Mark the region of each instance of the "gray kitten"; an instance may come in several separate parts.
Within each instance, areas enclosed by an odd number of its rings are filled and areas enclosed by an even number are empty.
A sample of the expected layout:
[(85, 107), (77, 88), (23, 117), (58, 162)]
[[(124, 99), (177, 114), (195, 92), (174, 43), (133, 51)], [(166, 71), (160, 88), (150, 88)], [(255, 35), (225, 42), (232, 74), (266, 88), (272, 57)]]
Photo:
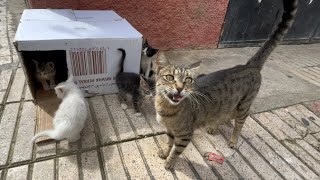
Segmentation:
[(141, 75), (135, 73), (127, 72), (123, 72), (123, 65), (126, 57), (126, 53), (125, 50), (120, 48), (121, 49), (118, 49), (122, 54), (120, 66), (121, 68), (119, 72), (116, 76), (116, 83), (119, 90), (119, 98), (121, 105), (122, 109), (127, 109), (127, 103), (126, 105), (127, 98), (127, 94), (129, 94), (132, 96), (132, 100), (135, 113), (136, 116), (141, 116), (140, 108), (139, 107), (144, 97), (145, 98), (151, 98), (153, 95), (152, 91), (154, 84), (154, 80), (148, 79)]
[(157, 60), (156, 81), (156, 89), (155, 106), (157, 114), (155, 119), (166, 128), (169, 141), (165, 150), (159, 150), (158, 154), (160, 158), (166, 159), (165, 168), (172, 169), (177, 158), (182, 153), (189, 143), (193, 135), (194, 129), (205, 126), (208, 133), (212, 134), (216, 132), (219, 125), (231, 119), (235, 119), (235, 125), (230, 139), (228, 143), (230, 148), (235, 148), (237, 143), (240, 132), (245, 121), (249, 114), (250, 107), (258, 92), (261, 84), (261, 70), (268, 57), (285, 35), (292, 24), (297, 10), (298, 0), (283, 0), (284, 8), (284, 12), (282, 16), (282, 20), (276, 29), (258, 51), (245, 65), (241, 65), (197, 77), (200, 63), (195, 63), (187, 67), (181, 67), (169, 63), (164, 57)]
[[(48, 91), (48, 90), (52, 89), (56, 86), (55, 81), (56, 70), (55, 65), (53, 62), (40, 62), (33, 60), (35, 64), (36, 70), (35, 74), (36, 78), (42, 85), (44, 90)], [(49, 81), (50, 85), (49, 85), (47, 81)]]

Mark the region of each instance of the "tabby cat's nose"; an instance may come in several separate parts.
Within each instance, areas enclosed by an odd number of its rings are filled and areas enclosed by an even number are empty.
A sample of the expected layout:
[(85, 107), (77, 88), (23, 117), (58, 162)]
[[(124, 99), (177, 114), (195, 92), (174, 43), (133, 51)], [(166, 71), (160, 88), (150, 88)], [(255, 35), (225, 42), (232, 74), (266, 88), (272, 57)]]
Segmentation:
[(182, 88), (176, 88), (179, 94), (183, 89), (184, 88)]

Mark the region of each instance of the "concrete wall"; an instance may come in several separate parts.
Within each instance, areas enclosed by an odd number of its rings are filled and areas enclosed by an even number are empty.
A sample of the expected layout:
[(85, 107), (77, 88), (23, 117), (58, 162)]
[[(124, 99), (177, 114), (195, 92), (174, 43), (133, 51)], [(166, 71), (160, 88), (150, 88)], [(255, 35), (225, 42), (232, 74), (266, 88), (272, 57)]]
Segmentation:
[(114, 10), (121, 16), (125, 18), (139, 31), (147, 38), (151, 45), (162, 49), (179, 48), (211, 48), (217, 46), (225, 15), (228, 3), (228, 0), (149, 0), (145, 1), (139, 0), (29, 0), (30, 8), (60, 8), (83, 9), (99, 9)]

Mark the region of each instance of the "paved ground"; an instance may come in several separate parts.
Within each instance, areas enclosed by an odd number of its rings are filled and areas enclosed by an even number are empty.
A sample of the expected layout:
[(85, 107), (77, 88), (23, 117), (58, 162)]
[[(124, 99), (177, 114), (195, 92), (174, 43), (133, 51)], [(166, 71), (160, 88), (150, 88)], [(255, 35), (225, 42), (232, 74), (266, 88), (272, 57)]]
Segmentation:
[[(164, 130), (155, 120), (151, 102), (144, 104), (144, 116), (140, 118), (134, 116), (132, 109), (123, 111), (120, 106), (116, 95), (99, 96), (88, 99), (91, 115), (83, 132), (81, 140), (77, 143), (68, 145), (66, 141), (31, 146), (29, 142), (35, 132), (35, 112), (36, 108), (27, 87), (22, 69), (19, 68), (17, 55), (11, 45), (21, 9), (25, 8), (24, 2), (20, 0), (10, 1), (0, 0), (0, 155), (0, 179), (176, 179), (320, 179), (320, 100), (320, 44), (292, 46), (280, 46), (272, 56), (263, 71), (263, 85), (253, 108), (254, 114), (247, 120), (240, 139), (237, 150), (228, 149), (226, 142), (231, 132), (231, 127), (225, 125), (220, 128), (220, 133), (214, 136), (208, 135), (202, 131), (197, 131), (192, 142), (180, 158), (173, 171), (165, 171), (163, 167), (164, 161), (157, 157), (157, 149), (164, 146), (165, 139)], [(180, 64), (198, 60), (204, 60), (203, 72), (208, 72), (242, 63), (255, 52), (257, 48), (240, 48), (236, 49), (199, 50), (189, 51), (171, 51), (166, 54), (169, 59)], [(201, 156), (206, 152), (213, 152), (223, 156), (227, 159), (222, 165), (206, 160)]]

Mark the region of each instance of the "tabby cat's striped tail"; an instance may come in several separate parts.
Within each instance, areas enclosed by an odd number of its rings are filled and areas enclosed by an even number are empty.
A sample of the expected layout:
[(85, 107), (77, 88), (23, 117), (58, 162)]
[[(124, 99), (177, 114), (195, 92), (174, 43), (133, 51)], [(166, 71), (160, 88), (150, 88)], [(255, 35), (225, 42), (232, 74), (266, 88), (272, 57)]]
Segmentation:
[(283, 5), (284, 11), (282, 15), (282, 19), (281, 21), (278, 25), (276, 29), (271, 35), (268, 39), (257, 52), (247, 63), (247, 65), (253, 67), (257, 68), (261, 70), (265, 62), (271, 53), (282, 40), (291, 26), (294, 20), (295, 15), (296, 15), (298, 3), (298, 0), (283, 0)]

